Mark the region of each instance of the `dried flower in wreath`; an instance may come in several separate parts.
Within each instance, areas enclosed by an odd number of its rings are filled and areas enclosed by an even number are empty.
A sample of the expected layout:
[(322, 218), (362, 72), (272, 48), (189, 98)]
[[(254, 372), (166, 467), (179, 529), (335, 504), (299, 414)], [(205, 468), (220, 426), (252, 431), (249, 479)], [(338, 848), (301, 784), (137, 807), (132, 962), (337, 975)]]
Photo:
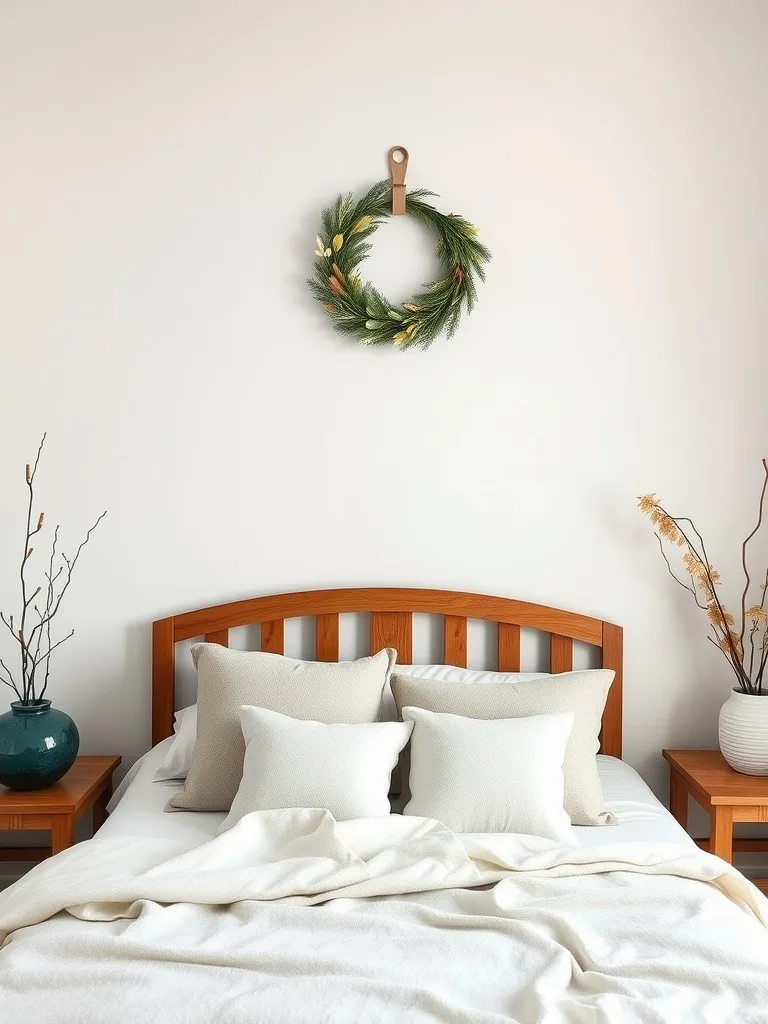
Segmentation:
[(44, 433), (33, 465), (26, 464), (25, 478), (28, 492), (27, 500), (26, 532), (20, 569), (21, 601), (21, 613), (17, 617), (0, 611), (0, 621), (10, 633), (20, 660), (20, 671), (13, 673), (0, 657), (0, 680), (15, 692), (18, 699), (24, 705), (38, 704), (43, 698), (48, 685), (52, 652), (74, 635), (74, 629), (56, 641), (52, 636), (52, 624), (71, 582), (73, 572), (83, 549), (107, 512), (102, 513), (88, 530), (85, 536), (71, 557), (59, 550), (59, 525), (54, 528), (47, 565), (43, 570), (44, 582), (33, 589), (27, 578), (30, 560), (35, 550), (29, 542), (44, 528), (45, 514), (41, 511), (33, 527), (34, 483), (46, 437)]
[(368, 240), (377, 228), (391, 213), (391, 184), (380, 180), (358, 201), (351, 195), (339, 196), (334, 206), (322, 211), (322, 232), (316, 239), (314, 276), (307, 282), (314, 296), (321, 302), (335, 329), (365, 345), (391, 345), (402, 350), (414, 347), (428, 348), (443, 332), (450, 338), (456, 330), (463, 312), (471, 313), (477, 298), (477, 282), (485, 279), (485, 264), (492, 258), (489, 250), (478, 240), (476, 228), (459, 215), (441, 213), (424, 200), (435, 194), (425, 190), (415, 190), (406, 195), (406, 213), (435, 231), (438, 237), (437, 256), (441, 265), (441, 276), (409, 301), (396, 306), (368, 282), (362, 282), (357, 270), (372, 248)]
[[(768, 482), (768, 460), (763, 459), (764, 478), (758, 506), (757, 524), (741, 545), (741, 562), (745, 579), (738, 622), (736, 616), (725, 607), (718, 594), (721, 576), (711, 563), (702, 537), (690, 518), (672, 516), (654, 494), (641, 495), (638, 500), (639, 509), (652, 522), (662, 556), (673, 579), (692, 595), (698, 607), (705, 611), (710, 627), (709, 641), (721, 650), (734, 671), (740, 691), (749, 694), (763, 695), (768, 661), (768, 568), (761, 577), (763, 581), (759, 586), (759, 602), (747, 605), (752, 582), (747, 561), (747, 546), (761, 528)], [(681, 559), (688, 583), (676, 574), (665, 552), (664, 541), (686, 548)]]

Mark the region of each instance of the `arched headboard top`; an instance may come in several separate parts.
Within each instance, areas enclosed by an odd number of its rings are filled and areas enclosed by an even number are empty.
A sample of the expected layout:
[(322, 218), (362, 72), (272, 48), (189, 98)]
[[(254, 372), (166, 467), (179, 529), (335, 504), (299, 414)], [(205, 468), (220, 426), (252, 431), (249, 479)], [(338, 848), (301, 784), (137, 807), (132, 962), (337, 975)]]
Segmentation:
[(152, 741), (154, 745), (173, 733), (175, 670), (175, 644), (196, 637), (227, 646), (230, 628), (261, 624), (261, 650), (282, 655), (285, 619), (310, 616), (315, 618), (315, 658), (320, 661), (336, 661), (339, 655), (339, 614), (370, 613), (370, 652), (394, 646), (401, 664), (412, 663), (412, 614), (425, 613), (444, 617), (444, 663), (466, 667), (468, 618), (498, 623), (498, 671), (520, 672), (520, 631), (522, 627), (550, 634), (550, 670), (553, 674), (572, 670), (574, 640), (598, 647), (601, 666), (616, 671), (602, 720), (601, 752), (620, 757), (622, 746), (622, 629), (612, 623), (556, 608), (499, 597), (460, 592), (411, 588), (343, 588), (264, 596), (191, 611), (154, 621), (152, 639)]

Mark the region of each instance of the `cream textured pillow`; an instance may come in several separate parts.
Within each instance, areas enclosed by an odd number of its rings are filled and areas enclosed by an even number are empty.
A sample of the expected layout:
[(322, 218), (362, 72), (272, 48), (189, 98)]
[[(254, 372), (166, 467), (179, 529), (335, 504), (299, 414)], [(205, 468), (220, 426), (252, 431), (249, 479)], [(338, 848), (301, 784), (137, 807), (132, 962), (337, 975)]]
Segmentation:
[(568, 815), (564, 809), (563, 759), (573, 720), (571, 713), (511, 719), (481, 720), (405, 707), (402, 712), (405, 722), (412, 722), (410, 778), (411, 797), (402, 814), (435, 818), (457, 833), (521, 833), (575, 845), (575, 838)]
[(242, 779), (229, 814), (220, 828), (220, 832), (230, 829), (243, 815), (253, 811), (296, 807), (325, 808), (339, 821), (360, 818), (389, 816), (390, 810), (388, 794), (391, 773), (413, 727), (411, 722), (360, 724), (328, 724), (299, 720), (260, 708), (244, 706), (239, 713), (246, 747)]
[(184, 788), (169, 800), (165, 810), (229, 811), (242, 776), (245, 745), (238, 715), (242, 705), (254, 705), (299, 719), (341, 723), (374, 722), (378, 720), (382, 691), (395, 663), (396, 652), (390, 648), (358, 661), (334, 663), (297, 661), (273, 654), (233, 651), (214, 644), (200, 643), (191, 648), (198, 675), (197, 716), (197, 736), (192, 762)]
[[(398, 674), (417, 679), (426, 679), (471, 685), (484, 684), (498, 684), (537, 679), (550, 674), (541, 672), (529, 673), (502, 672), (487, 670), (473, 670), (450, 665), (405, 665), (397, 664)], [(381, 721), (397, 721), (399, 716), (389, 682), (383, 693)]]
[(574, 825), (593, 825), (616, 824), (616, 817), (602, 811), (602, 792), (596, 763), (602, 714), (614, 674), (613, 670), (588, 670), (546, 676), (535, 680), (501, 684), (471, 685), (411, 679), (397, 674), (392, 676), (392, 689), (398, 709), (414, 707), (478, 719), (507, 719), (569, 712), (573, 714), (573, 725), (566, 749), (563, 769), (565, 784), (565, 809)]

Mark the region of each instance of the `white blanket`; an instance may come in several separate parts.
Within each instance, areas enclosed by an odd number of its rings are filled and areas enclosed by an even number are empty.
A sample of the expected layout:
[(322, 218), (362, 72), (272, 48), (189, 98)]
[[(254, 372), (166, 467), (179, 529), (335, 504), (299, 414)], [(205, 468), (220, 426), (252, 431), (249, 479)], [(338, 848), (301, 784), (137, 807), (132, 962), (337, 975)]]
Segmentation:
[(652, 1022), (765, 1022), (768, 1017), (768, 902), (743, 876), (718, 859), (688, 848), (641, 843), (569, 850), (534, 838), (456, 836), (435, 821), (400, 817), (336, 823), (326, 811), (263, 811), (246, 816), (234, 829), (199, 847), (180, 840), (96, 838), (39, 865), (0, 897), (0, 1018), (4, 1024), (171, 1022), (223, 1024), (417, 1022)]

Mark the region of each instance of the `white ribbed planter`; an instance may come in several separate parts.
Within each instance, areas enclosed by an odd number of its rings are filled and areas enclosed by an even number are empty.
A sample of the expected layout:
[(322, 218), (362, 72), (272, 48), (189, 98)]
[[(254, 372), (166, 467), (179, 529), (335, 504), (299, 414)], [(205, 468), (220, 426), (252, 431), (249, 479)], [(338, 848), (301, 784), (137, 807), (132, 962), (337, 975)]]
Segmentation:
[(719, 743), (722, 754), (731, 767), (744, 774), (759, 776), (768, 775), (768, 695), (749, 695), (733, 689), (728, 700), (721, 709), (719, 719)]

